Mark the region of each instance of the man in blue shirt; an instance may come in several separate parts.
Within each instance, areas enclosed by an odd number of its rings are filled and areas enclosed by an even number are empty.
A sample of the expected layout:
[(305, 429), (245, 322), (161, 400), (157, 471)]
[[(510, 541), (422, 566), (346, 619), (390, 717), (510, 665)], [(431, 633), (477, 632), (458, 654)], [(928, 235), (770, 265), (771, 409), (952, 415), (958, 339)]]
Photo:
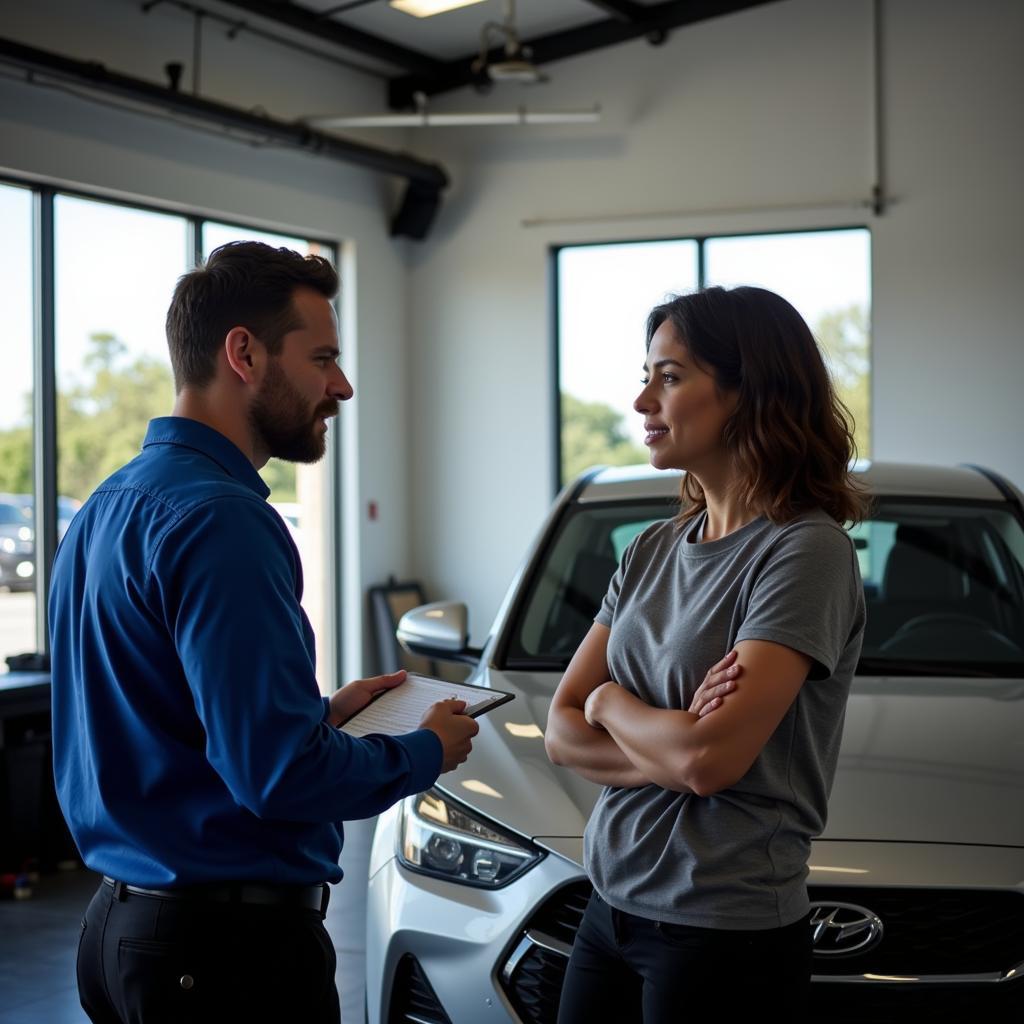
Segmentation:
[(327, 421), (354, 392), (341, 369), (332, 299), (339, 281), (328, 261), (252, 242), (227, 244), (178, 282), (166, 321), (177, 396), (173, 416), (151, 421), (141, 454), (99, 486), (73, 521), (55, 560), (50, 603), (55, 776), (61, 805), (86, 864), (105, 876), (86, 913), (77, 964), (81, 1001), (93, 1022), (242, 1020), (339, 1021), (334, 948), (323, 926), (329, 883), (339, 881), (344, 819), (371, 817), (405, 796), (420, 792), (467, 758), (477, 726), (457, 700), (434, 704), (415, 733), (352, 739), (334, 726), (367, 704), (374, 692), (401, 684), (404, 672), (356, 681), (322, 699), (316, 680), (313, 631), (300, 605), (303, 577), (297, 550), (257, 471), (271, 457), (311, 463), (324, 454)]

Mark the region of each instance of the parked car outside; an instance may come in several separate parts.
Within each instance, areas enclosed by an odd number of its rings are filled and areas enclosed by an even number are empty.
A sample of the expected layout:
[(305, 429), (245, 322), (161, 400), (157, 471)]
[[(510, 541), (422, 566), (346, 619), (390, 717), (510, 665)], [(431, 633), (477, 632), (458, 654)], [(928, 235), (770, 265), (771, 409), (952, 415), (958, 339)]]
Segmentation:
[[(32, 590), (35, 586), (35, 557), (34, 500), (30, 494), (0, 493), (0, 590)], [(62, 538), (80, 505), (76, 500), (62, 496), (58, 498), (58, 541)]]
[[(875, 500), (869, 519), (851, 530), (865, 585), (868, 627), (850, 699), (827, 828), (813, 843), (808, 881), (815, 944), (812, 1013), (832, 1022), (1024, 1020), (1024, 522), (1022, 494), (988, 470), (874, 463), (857, 466)], [(550, 700), (569, 659), (589, 626), (626, 544), (648, 524), (675, 514), (679, 475), (640, 468), (591, 471), (563, 491), (504, 602), (482, 652), (468, 649), (465, 605), (440, 603), (407, 614), (398, 635), (416, 653), (475, 661), (470, 682), (516, 693), (516, 699), (483, 718), (471, 759), (427, 792), (405, 800), (378, 819), (370, 861), (367, 933), (367, 1012), (369, 1021), (468, 1024), (554, 1024), (567, 959), (591, 888), (583, 870), (583, 830), (600, 789), (546, 758), (542, 739)]]

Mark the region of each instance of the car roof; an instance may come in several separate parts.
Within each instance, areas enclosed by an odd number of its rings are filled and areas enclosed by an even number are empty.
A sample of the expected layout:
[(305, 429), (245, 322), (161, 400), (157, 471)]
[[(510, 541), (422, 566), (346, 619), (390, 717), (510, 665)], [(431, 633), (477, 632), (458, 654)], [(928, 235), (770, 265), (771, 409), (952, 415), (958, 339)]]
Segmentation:
[[(928, 497), (1004, 501), (1006, 496), (982, 470), (965, 466), (953, 467), (934, 465), (863, 460), (855, 464), (854, 471), (874, 496)], [(677, 471), (658, 471), (646, 464), (621, 467), (602, 467), (585, 474), (572, 485), (577, 490), (573, 500), (580, 503), (665, 497), (678, 494), (682, 474)]]

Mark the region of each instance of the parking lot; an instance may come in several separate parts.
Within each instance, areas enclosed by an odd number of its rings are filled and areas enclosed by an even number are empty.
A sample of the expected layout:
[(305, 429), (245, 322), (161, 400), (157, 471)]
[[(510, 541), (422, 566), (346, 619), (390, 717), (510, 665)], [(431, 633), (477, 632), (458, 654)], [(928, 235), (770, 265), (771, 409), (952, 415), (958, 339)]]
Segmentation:
[(35, 594), (31, 592), (8, 592), (0, 591), (0, 672), (6, 671), (6, 658), (13, 654), (23, 653), (35, 649)]

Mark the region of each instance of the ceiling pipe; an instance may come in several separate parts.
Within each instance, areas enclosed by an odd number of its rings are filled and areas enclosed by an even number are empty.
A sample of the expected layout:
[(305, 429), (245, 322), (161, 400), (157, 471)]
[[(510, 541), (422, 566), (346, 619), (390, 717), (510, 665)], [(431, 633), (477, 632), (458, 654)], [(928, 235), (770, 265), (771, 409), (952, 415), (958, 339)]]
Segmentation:
[[(431, 196), (435, 213), (443, 189), (450, 183), (444, 167), (414, 157), (317, 131), (303, 124), (284, 121), (154, 84), (145, 80), (111, 71), (98, 63), (80, 61), (0, 37), (0, 63), (14, 66), (26, 72), (30, 83), (37, 76), (68, 83), (179, 115), (219, 128), (243, 131), (285, 147), (321, 155), (339, 162), (406, 179), (419, 197)], [(401, 210), (391, 223), (392, 234), (423, 238), (430, 225), (421, 219), (416, 222), (416, 234), (403, 230)]]

